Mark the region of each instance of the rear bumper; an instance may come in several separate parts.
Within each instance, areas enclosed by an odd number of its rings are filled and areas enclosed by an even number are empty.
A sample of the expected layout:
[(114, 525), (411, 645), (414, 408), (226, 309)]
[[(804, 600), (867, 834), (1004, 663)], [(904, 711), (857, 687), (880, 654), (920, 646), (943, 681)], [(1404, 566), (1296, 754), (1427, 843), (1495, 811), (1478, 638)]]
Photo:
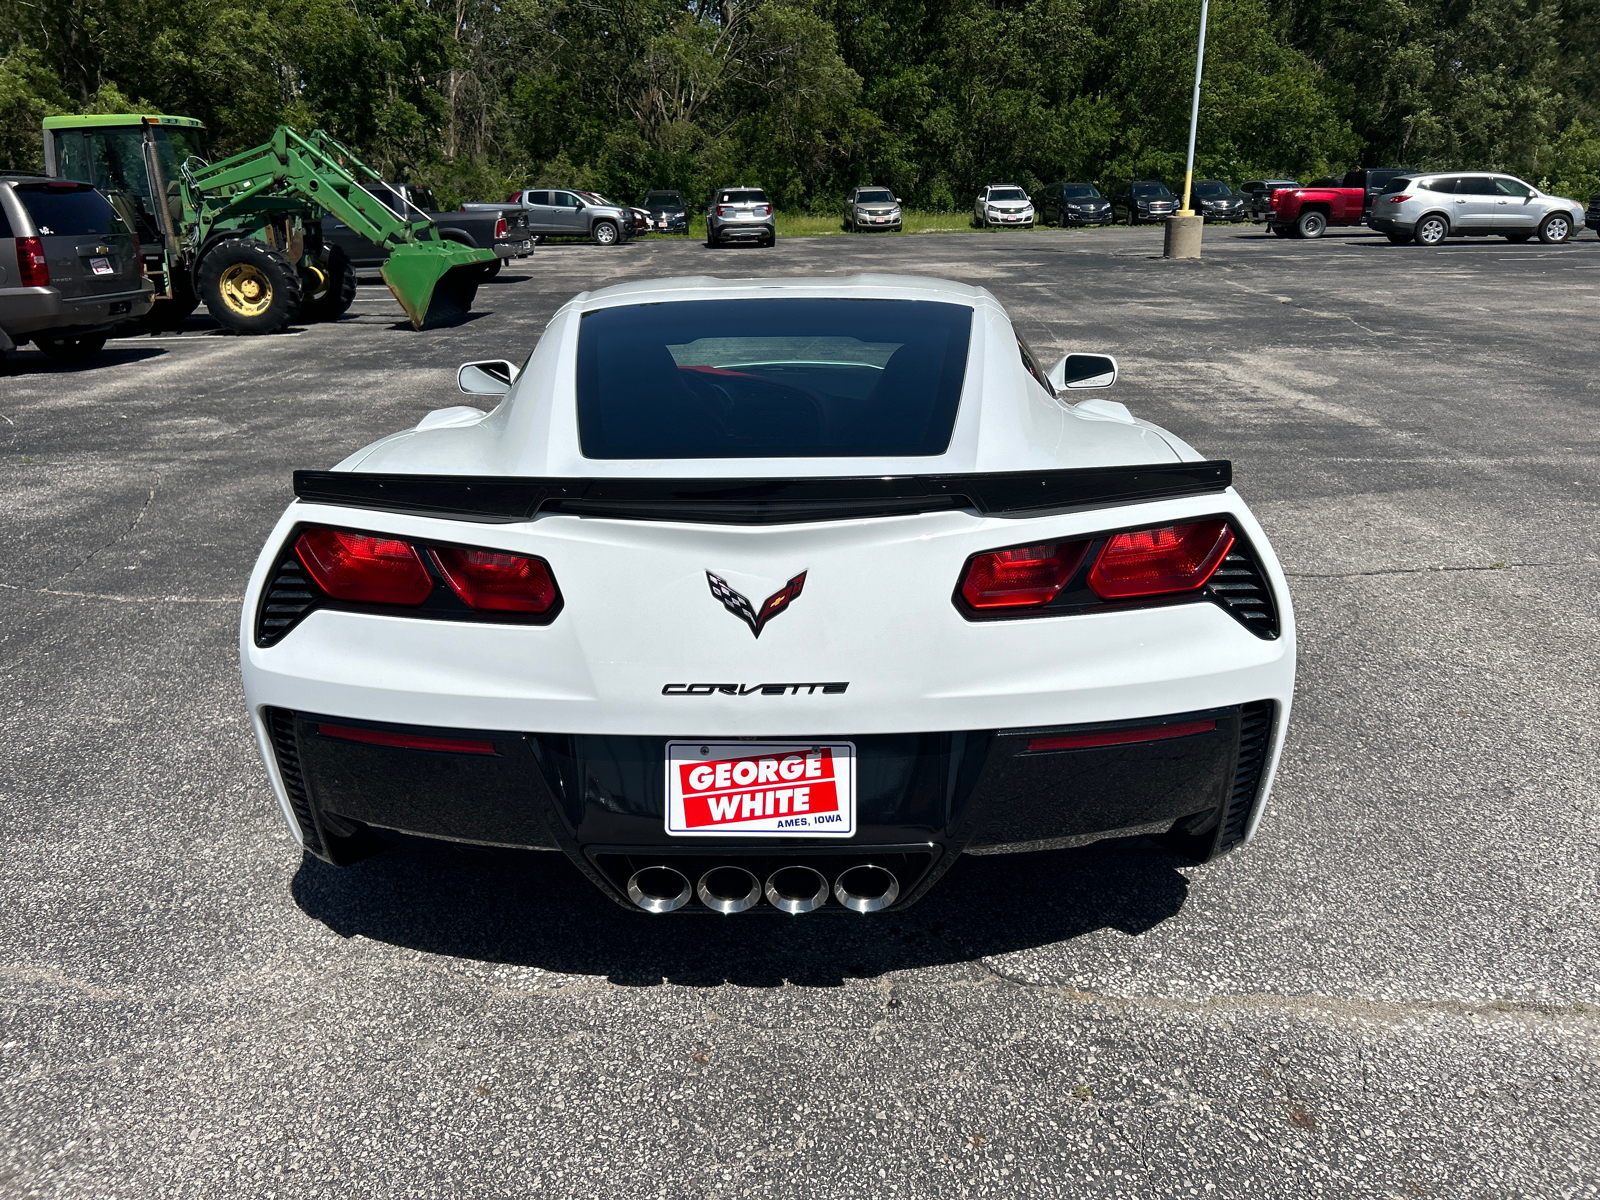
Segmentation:
[[(781, 844), (758, 838), (669, 838), (664, 834), (665, 738), (490, 732), (387, 725), (266, 708), (255, 713), (262, 747), (297, 838), (308, 851), (333, 863), (354, 862), (376, 844), (372, 829), (388, 830), (460, 842), (562, 851), (614, 901), (631, 909), (626, 884), (633, 871), (662, 862), (692, 880), (719, 864), (740, 864), (761, 878), (788, 864), (810, 865), (830, 880), (849, 867), (871, 862), (897, 874), (899, 909), (919, 899), (959, 853), (989, 854), (1076, 845), (1125, 834), (1170, 834), (1183, 850), (1201, 860), (1239, 845), (1252, 830), (1277, 756), (1283, 707), (1269, 700), (1199, 712), (1048, 730), (988, 730), (857, 737), (857, 834), (848, 840), (803, 839)], [(353, 740), (351, 730), (482, 741), (476, 752), (402, 748)], [(1030, 749), (1045, 734), (1113, 744), (1052, 750)], [(1165, 737), (1162, 730), (1179, 726), (1200, 731)], [(691, 901), (683, 911), (710, 911)]]
[(502, 259), (529, 255), (533, 252), (534, 243), (531, 237), (518, 241), (496, 242), (493, 247), (495, 254)]
[(30, 337), (37, 333), (86, 333), (108, 331), (121, 322), (148, 314), (154, 302), (155, 287), (149, 280), (141, 280), (139, 288), (84, 297), (66, 297), (56, 288), (0, 288), (0, 324), (13, 338)]
[(760, 240), (775, 236), (775, 225), (770, 222), (729, 222), (716, 225), (712, 231), (715, 237), (723, 241)]

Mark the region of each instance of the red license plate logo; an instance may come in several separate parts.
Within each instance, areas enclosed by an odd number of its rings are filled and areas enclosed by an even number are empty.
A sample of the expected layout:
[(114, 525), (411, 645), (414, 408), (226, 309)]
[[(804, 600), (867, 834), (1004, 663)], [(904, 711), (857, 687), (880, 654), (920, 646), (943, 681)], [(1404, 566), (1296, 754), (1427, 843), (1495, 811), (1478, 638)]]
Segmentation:
[(796, 744), (746, 743), (669, 743), (667, 833), (679, 835), (752, 834), (787, 836), (851, 836), (854, 831), (854, 747), (848, 743)]

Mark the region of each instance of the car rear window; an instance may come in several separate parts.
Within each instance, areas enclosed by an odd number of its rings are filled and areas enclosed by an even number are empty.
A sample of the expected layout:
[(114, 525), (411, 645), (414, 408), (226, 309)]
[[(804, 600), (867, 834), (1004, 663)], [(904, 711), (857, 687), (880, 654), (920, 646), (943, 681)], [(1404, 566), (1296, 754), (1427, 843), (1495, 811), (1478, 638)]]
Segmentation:
[(766, 203), (765, 193), (760, 189), (728, 189), (719, 193), (719, 203), (737, 204), (742, 203)]
[(703, 300), (607, 308), (583, 314), (578, 343), (577, 414), (581, 451), (589, 459), (633, 459), (928, 456), (944, 453), (952, 435), (966, 363), (973, 310), (964, 305), (926, 301), (827, 298), (760, 300)]
[(41, 236), (72, 236), (105, 235), (128, 232), (106, 199), (91, 187), (85, 186), (40, 183), (17, 185), (16, 192)]

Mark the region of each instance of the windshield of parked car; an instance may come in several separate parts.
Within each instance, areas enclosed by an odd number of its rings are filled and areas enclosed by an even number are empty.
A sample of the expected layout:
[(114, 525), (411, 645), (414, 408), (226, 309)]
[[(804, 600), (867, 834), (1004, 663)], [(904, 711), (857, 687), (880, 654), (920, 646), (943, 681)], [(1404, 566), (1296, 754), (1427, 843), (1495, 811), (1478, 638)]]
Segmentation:
[(683, 202), (679, 193), (672, 191), (665, 191), (661, 192), (648, 192), (642, 206), (649, 208), (683, 208)]
[(1173, 195), (1163, 183), (1146, 183), (1144, 184), (1134, 184), (1132, 188), (1132, 196), (1137, 199), (1164, 199), (1169, 198)]
[(21, 184), (14, 189), (41, 236), (103, 236), (129, 232), (106, 198), (87, 185), (55, 183)]
[(988, 194), (988, 201), (993, 202), (1008, 202), (1025, 201), (1029, 198), (1021, 188), (991, 188)]
[(749, 203), (766, 203), (765, 193), (760, 189), (729, 189), (719, 192), (718, 203), (732, 204)]
[(1194, 185), (1194, 193), (1202, 198), (1209, 199), (1228, 198), (1233, 194), (1231, 188), (1226, 183), (1211, 181), (1201, 181)]
[(1095, 186), (1086, 184), (1064, 185), (1061, 193), (1064, 199), (1087, 199), (1100, 198), (1101, 194)]
[(894, 203), (895, 199), (892, 192), (886, 189), (868, 189), (857, 192), (856, 203)]
[(577, 414), (581, 451), (589, 459), (627, 459), (926, 456), (944, 453), (952, 434), (967, 358), (972, 309), (964, 305), (926, 301), (825, 298), (671, 302), (600, 309), (583, 314), (578, 341)]

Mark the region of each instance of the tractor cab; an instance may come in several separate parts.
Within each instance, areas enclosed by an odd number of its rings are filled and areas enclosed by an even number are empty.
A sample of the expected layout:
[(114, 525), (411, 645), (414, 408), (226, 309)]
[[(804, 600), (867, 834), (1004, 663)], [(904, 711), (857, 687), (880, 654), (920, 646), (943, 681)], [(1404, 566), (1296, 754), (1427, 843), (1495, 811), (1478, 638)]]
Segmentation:
[(156, 285), (157, 310), (176, 309), (179, 321), (197, 306), (180, 245), (186, 224), (180, 166), (192, 158), (202, 166), (204, 125), (193, 118), (144, 114), (49, 116), (43, 120), (45, 165), (48, 175), (91, 184), (105, 196), (136, 234), (143, 253), (146, 273)]

